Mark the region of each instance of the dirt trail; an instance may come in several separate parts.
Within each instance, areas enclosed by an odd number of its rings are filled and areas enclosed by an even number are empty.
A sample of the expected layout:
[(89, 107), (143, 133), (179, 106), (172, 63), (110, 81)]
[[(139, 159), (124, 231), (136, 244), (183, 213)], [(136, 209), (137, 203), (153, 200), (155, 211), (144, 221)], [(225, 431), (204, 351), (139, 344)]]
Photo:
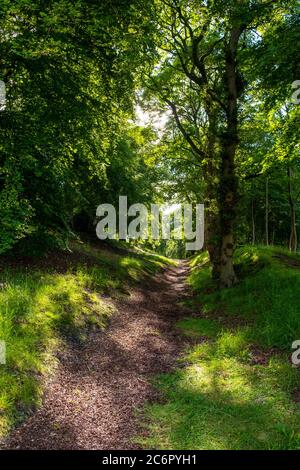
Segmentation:
[(283, 264), (288, 267), (297, 268), (299, 269), (300, 267), (300, 260), (295, 259), (283, 254), (275, 254), (277, 255), (273, 255), (273, 258), (280, 260), (282, 264)]
[(60, 364), (55, 375), (48, 385), (41, 408), (37, 411), (12, 433), (2, 448), (13, 449), (131, 449), (139, 448), (132, 441), (139, 430), (138, 421), (134, 412), (147, 401), (157, 399), (157, 393), (151, 385), (149, 381), (154, 374), (167, 371), (174, 365), (182, 346), (182, 341), (174, 325), (174, 321), (184, 314), (184, 310), (176, 304), (188, 293), (185, 281), (188, 267), (184, 263), (176, 268), (169, 268), (159, 274), (145, 286), (136, 289), (131, 296), (117, 303), (118, 313), (114, 315), (107, 330), (93, 334), (82, 348), (76, 345), (67, 348), (60, 356)]

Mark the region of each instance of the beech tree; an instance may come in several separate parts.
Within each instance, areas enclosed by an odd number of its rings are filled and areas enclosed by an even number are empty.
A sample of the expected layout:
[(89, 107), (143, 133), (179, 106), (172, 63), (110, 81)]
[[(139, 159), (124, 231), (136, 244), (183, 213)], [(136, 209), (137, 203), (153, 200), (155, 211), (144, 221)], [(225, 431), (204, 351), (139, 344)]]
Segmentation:
[(237, 280), (233, 265), (233, 257), (235, 242), (235, 230), (238, 201), (238, 181), (236, 167), (236, 155), (240, 140), (239, 131), (241, 109), (247, 93), (247, 84), (244, 78), (245, 51), (251, 49), (257, 40), (257, 31), (269, 23), (271, 17), (283, 17), (291, 6), (290, 2), (231, 1), (227, 2), (213, 1), (162, 0), (156, 3), (158, 28), (157, 41), (158, 58), (156, 68), (149, 74), (148, 87), (161, 102), (165, 102), (170, 107), (177, 127), (191, 152), (201, 164), (206, 187), (205, 194), (207, 228), (206, 233), (207, 247), (213, 267), (213, 275), (221, 287), (228, 287), (234, 284)]

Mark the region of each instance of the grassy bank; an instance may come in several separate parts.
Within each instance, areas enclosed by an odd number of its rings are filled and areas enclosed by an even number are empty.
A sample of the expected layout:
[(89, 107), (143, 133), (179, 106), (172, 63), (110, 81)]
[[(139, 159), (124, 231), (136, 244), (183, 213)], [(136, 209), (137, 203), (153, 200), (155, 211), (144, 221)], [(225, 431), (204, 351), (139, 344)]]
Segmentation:
[(31, 409), (40, 403), (44, 381), (54, 369), (56, 362), (55, 353), (64, 341), (84, 341), (91, 330), (105, 327), (110, 316), (114, 312), (113, 297), (127, 295), (131, 285), (154, 273), (168, 262), (165, 258), (147, 253), (136, 253), (116, 252), (108, 248), (100, 248), (100, 244), (94, 246), (90, 244), (75, 243), (72, 247), (72, 252), (53, 252), (40, 258), (16, 258), (15, 254), (0, 258), (0, 340), (5, 341), (7, 354), (6, 364), (0, 365), (0, 437), (4, 436), (12, 426), (25, 417)]
[(244, 247), (237, 250), (235, 260), (240, 283), (232, 289), (219, 292), (215, 290), (210, 279), (210, 269), (206, 253), (201, 254), (192, 260), (189, 282), (194, 294), (189, 303), (192, 314), (177, 324), (185, 336), (191, 338), (191, 345), (181, 359), (182, 365), (174, 373), (163, 375), (157, 379), (157, 384), (165, 399), (164, 403), (149, 405), (145, 411), (148, 433), (141, 441), (145, 447), (161, 449), (300, 449), (300, 371), (290, 363), (292, 341), (300, 339), (300, 257), (275, 248)]

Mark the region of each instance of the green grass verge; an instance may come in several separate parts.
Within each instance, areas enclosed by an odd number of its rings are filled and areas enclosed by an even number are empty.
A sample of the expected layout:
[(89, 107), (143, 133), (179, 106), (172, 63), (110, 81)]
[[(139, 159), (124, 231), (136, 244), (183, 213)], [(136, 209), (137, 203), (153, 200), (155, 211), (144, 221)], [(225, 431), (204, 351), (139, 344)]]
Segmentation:
[[(215, 316), (219, 313), (223, 316), (233, 317), (237, 316), (242, 320), (253, 323), (249, 333), (249, 339), (267, 347), (277, 346), (283, 349), (290, 350), (292, 342), (300, 337), (300, 313), (299, 309), (300, 287), (300, 255), (292, 255), (287, 251), (275, 248), (256, 247), (244, 247), (236, 250), (235, 261), (240, 283), (231, 289), (219, 291), (214, 290), (210, 274), (210, 268), (208, 264), (200, 269), (196, 267), (192, 271), (189, 282), (196, 295), (190, 306), (200, 305), (203, 313)], [(207, 261), (207, 254), (201, 254), (192, 261), (192, 266)], [(299, 262), (299, 267), (288, 266), (288, 260)]]
[(110, 250), (104, 250), (90, 244), (75, 243), (71, 253), (51, 253), (41, 259), (15, 261), (10, 258), (1, 258), (0, 281), (0, 339), (6, 342), (6, 364), (0, 364), (0, 437), (5, 436), (11, 427), (26, 416), (29, 411), (40, 403), (44, 380), (55, 368), (55, 352), (63, 342), (70, 340), (84, 341), (90, 329), (105, 328), (108, 319), (114, 310), (112, 303), (107, 300), (106, 295), (117, 296), (127, 294), (130, 285), (141, 280), (147, 275), (153, 274), (169, 261), (165, 258), (147, 253), (118, 254)]
[(182, 366), (172, 373), (162, 375), (155, 381), (164, 396), (164, 403), (147, 405), (144, 416), (147, 437), (138, 438), (145, 448), (166, 449), (300, 449), (300, 404), (293, 400), (294, 391), (300, 388), (300, 372), (290, 363), (291, 345), (295, 339), (300, 339), (300, 275), (299, 256), (275, 248), (243, 247), (236, 251), (236, 263), (241, 283), (231, 289), (217, 292), (210, 279), (210, 269), (206, 253), (200, 254), (191, 261), (192, 268), (189, 281), (195, 295), (188, 303), (195, 314), (182, 320), (178, 324), (184, 335), (192, 337), (195, 345), (189, 347), (182, 359)]

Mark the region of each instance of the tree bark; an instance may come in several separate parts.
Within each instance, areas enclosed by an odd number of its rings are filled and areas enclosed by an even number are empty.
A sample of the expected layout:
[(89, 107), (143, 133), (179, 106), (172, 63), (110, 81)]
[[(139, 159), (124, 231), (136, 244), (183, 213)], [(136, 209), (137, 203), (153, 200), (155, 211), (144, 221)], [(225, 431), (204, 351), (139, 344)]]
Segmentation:
[(204, 178), (206, 183), (204, 200), (205, 206), (205, 248), (207, 249), (212, 267), (212, 275), (213, 279), (218, 281), (219, 277), (219, 267), (218, 260), (220, 256), (219, 241), (219, 234), (220, 232), (218, 207), (216, 195), (217, 193), (217, 180), (218, 176), (217, 171), (217, 167), (215, 160), (217, 153), (216, 148), (216, 137), (217, 131), (216, 125), (217, 109), (210, 97), (207, 97), (206, 105), (206, 109), (209, 125), (208, 131), (207, 152), (208, 157), (207, 162), (204, 166)]
[(220, 253), (217, 270), (219, 271), (219, 286), (222, 288), (231, 286), (237, 282), (237, 278), (234, 270), (233, 261), (234, 247), (235, 243), (234, 236), (234, 226), (236, 218), (236, 209), (238, 198), (237, 178), (235, 172), (235, 156), (239, 140), (238, 137), (238, 73), (236, 61), (238, 42), (242, 31), (242, 27), (235, 27), (231, 29), (229, 41), (225, 50), (225, 83), (227, 107), (226, 125), (226, 129), (222, 137), (221, 162), (220, 169), (219, 192), (218, 198), (220, 219)]

